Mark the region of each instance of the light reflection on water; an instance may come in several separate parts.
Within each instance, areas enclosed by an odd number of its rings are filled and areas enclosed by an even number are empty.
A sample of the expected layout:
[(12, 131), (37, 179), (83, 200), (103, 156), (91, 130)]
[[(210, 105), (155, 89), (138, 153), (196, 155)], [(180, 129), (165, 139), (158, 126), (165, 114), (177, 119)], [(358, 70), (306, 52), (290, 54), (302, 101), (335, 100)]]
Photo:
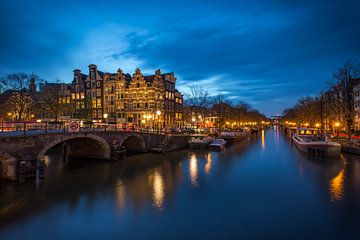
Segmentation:
[(344, 169), (342, 169), (337, 176), (330, 180), (330, 187), (331, 199), (333, 202), (337, 202), (341, 200), (343, 196), (343, 187), (345, 175), (344, 174)]
[(146, 154), (131, 157), (122, 162), (81, 162), (65, 163), (56, 155), (48, 158), (49, 171), (46, 180), (40, 183), (39, 190), (35, 190), (34, 183), (16, 185), (0, 182), (1, 193), (0, 198), (0, 239), (36, 239), (40, 236), (59, 240), (65, 231), (70, 238), (80, 239), (87, 235), (92, 238), (159, 239), (189, 238), (224, 239), (232, 238), (261, 239), (278, 238), (276, 239), (310, 238), (345, 239), (355, 232), (360, 221), (360, 162), (357, 157), (343, 154), (343, 159), (322, 159), (310, 158), (296, 150), (278, 129), (262, 131), (259, 135), (232, 146), (227, 146), (227, 151), (220, 152), (183, 150), (162, 155)]
[(207, 175), (210, 175), (211, 166), (212, 162), (211, 155), (210, 151), (207, 155), (207, 158), (205, 166), (205, 171)]
[(264, 128), (261, 132), (261, 145), (263, 150), (264, 150), (266, 146), (265, 145), (265, 132)]
[(164, 200), (165, 192), (163, 178), (158, 169), (154, 173), (152, 178), (153, 196), (154, 205), (159, 209), (161, 209)]
[(189, 170), (191, 183), (193, 186), (197, 186), (197, 181), (198, 167), (198, 163), (197, 156), (193, 153), (190, 158), (190, 163)]

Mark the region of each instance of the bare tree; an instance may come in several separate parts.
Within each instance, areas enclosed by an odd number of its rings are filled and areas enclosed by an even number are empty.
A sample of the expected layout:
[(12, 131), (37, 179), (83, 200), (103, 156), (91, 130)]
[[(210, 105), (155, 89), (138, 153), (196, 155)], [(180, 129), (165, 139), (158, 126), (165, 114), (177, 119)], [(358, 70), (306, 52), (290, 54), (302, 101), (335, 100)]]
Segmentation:
[(344, 66), (337, 71), (334, 75), (334, 77), (337, 81), (334, 87), (335, 91), (339, 93), (340, 96), (339, 101), (340, 110), (345, 121), (346, 129), (348, 133), (348, 136), (350, 139), (353, 128), (354, 118), (354, 99), (353, 92), (354, 80), (359, 77), (360, 73), (360, 64), (355, 65), (352, 61), (349, 61), (344, 64)]
[(190, 86), (190, 92), (184, 94), (185, 98), (185, 105), (188, 106), (189, 110), (187, 115), (192, 118), (194, 113), (196, 117), (200, 114), (207, 115), (208, 108), (209, 104), (208, 97), (208, 92), (201, 86), (197, 85), (194, 85)]
[(29, 95), (27, 87), (29, 86), (30, 81), (31, 77), (36, 78), (35, 74), (30, 76), (30, 75), (23, 73), (12, 73), (0, 79), (0, 87), (1, 91), (10, 91), (11, 95), (7, 101), (9, 105), (11, 110), (15, 113), (17, 120), (23, 119), (25, 115), (30, 113), (31, 106), (32, 104), (32, 100)]

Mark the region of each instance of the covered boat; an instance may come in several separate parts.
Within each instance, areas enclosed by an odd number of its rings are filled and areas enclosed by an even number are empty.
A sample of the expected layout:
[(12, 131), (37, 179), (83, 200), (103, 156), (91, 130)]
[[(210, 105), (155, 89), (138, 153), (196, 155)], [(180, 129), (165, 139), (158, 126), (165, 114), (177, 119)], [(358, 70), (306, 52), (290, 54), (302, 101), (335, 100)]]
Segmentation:
[(188, 142), (191, 149), (201, 148), (205, 148), (206, 147), (214, 141), (214, 138), (207, 135), (203, 135), (197, 134), (199, 135), (193, 135), (191, 139)]
[(235, 142), (239, 141), (245, 137), (246, 137), (247, 133), (245, 132), (222, 132), (220, 136), (220, 138), (225, 140), (227, 142)]
[(335, 157), (340, 155), (341, 149), (341, 144), (334, 142), (328, 141), (327, 138), (320, 135), (318, 129), (312, 128), (298, 128), (294, 134), (293, 132), (292, 140), (295, 145), (300, 151), (305, 152), (311, 155), (319, 156), (324, 157)]

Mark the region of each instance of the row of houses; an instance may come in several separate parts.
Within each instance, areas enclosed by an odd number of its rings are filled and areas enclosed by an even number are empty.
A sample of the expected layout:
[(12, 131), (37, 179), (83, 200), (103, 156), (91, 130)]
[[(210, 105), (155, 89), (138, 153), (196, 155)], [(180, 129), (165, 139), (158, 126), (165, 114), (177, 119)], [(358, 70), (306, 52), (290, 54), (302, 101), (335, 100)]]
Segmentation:
[[(346, 95), (341, 92), (344, 90), (339, 90), (337, 85), (331, 89), (322, 94), (321, 97), (323, 104), (322, 109), (323, 107), (323, 116), (324, 121), (325, 129), (331, 129), (335, 122), (342, 123), (340, 129), (345, 130), (345, 114), (351, 114), (353, 119), (353, 130), (360, 130), (360, 78), (352, 79), (351, 86), (349, 90), (351, 93), (352, 101), (347, 101), (343, 99)], [(346, 105), (348, 102), (351, 104), (351, 108)], [(352, 108), (354, 110), (349, 110)]]
[[(75, 68), (72, 83), (47, 83), (35, 84), (35, 78), (31, 78), (26, 93), (32, 101), (31, 107), (26, 111), (32, 114), (23, 115), (22, 119), (36, 118), (45, 119), (75, 119), (90, 120), (94, 122), (102, 122), (124, 124), (128, 126), (143, 127), (183, 127), (183, 96), (176, 88), (176, 78), (173, 73), (162, 73), (157, 69), (153, 75), (144, 75), (138, 67), (132, 75), (118, 69), (116, 73), (106, 73), (99, 70), (95, 64), (90, 64), (86, 75), (80, 70)], [(49, 96), (53, 99), (52, 104), (50, 98), (50, 105), (60, 105), (61, 111), (48, 111), (46, 107), (36, 107), (43, 105)], [(7, 90), (3, 97), (13, 95), (17, 91), (11, 90)], [(17, 119), (18, 115), (15, 111), (12, 119)], [(13, 109), (9, 109), (9, 115)], [(39, 84), (39, 90), (36, 89)], [(56, 110), (54, 106), (52, 110)]]
[(132, 76), (120, 69), (115, 73), (105, 73), (97, 69), (96, 64), (89, 64), (88, 74), (84, 74), (78, 69), (74, 69), (74, 77), (72, 83), (64, 85), (64, 91), (62, 103), (71, 105), (67, 108), (72, 111), (65, 113), (73, 118), (85, 118), (84, 113), (94, 121), (104, 121), (138, 127), (152, 127), (156, 126), (167, 127), (183, 127), (183, 95), (176, 88), (176, 78), (173, 73), (163, 73), (159, 70), (156, 70), (154, 75), (143, 75), (139, 68), (136, 69)]

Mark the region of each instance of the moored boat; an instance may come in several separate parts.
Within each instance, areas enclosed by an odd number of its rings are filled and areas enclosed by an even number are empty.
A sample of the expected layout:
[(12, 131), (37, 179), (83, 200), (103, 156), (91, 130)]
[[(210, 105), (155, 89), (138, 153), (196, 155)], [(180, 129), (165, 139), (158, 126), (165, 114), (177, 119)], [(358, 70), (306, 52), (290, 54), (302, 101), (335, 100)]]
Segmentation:
[(191, 139), (188, 142), (191, 149), (201, 148), (205, 148), (206, 147), (214, 141), (214, 138), (207, 135), (193, 135)]
[(224, 150), (226, 142), (224, 139), (218, 138), (219, 139), (215, 139), (210, 145), (209, 143), (209, 148), (215, 150), (219, 151)]
[(295, 145), (300, 151), (305, 152), (311, 155), (319, 156), (324, 157), (335, 157), (340, 155), (341, 149), (341, 144), (335, 142), (327, 141), (327, 139), (319, 135), (319, 130), (312, 128), (298, 128), (294, 134), (293, 132), (292, 140)]
[(222, 132), (220, 136), (220, 138), (224, 139), (227, 142), (235, 142), (239, 141), (244, 138), (247, 134), (246, 132)]

